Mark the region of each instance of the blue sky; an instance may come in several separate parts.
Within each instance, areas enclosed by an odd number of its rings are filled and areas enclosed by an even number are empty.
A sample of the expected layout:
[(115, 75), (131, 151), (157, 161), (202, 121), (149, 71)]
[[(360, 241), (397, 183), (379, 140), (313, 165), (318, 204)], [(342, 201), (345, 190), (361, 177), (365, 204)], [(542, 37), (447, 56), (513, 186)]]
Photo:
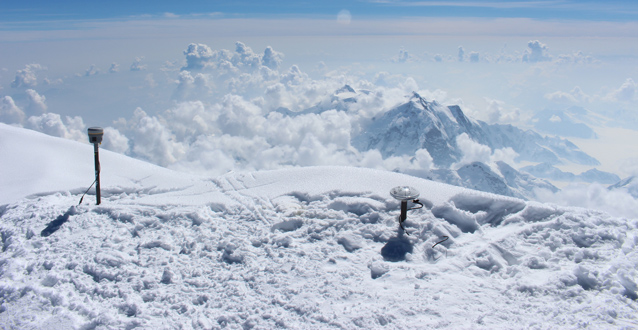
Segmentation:
[(621, 21), (633, 21), (638, 15), (638, 3), (634, 1), (575, 1), (571, 0), (487, 1), (466, 0), (462, 1), (440, 1), (379, 0), (361, 1), (345, 0), (299, 1), (290, 0), (274, 1), (227, 1), (211, 0), (169, 1), (165, 0), (151, 1), (129, 1), (123, 0), (99, 1), (66, 0), (62, 1), (32, 0), (11, 1), (3, 0), (0, 4), (0, 22), (47, 21), (101, 19), (124, 19), (132, 16), (173, 14), (184, 15), (218, 13), (226, 17), (237, 17), (330, 16), (343, 9), (349, 10), (354, 15), (362, 17), (384, 17), (388, 18), (405, 17), (481, 17), (492, 18), (496, 17), (550, 19)]

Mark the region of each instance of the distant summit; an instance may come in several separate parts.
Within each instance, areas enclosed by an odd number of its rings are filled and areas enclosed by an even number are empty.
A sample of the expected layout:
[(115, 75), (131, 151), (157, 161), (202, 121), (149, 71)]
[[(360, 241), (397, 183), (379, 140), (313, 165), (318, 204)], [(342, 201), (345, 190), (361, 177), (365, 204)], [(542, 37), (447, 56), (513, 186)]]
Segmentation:
[(352, 142), (353, 146), (362, 151), (373, 149), (379, 150), (384, 157), (404, 155), (413, 155), (418, 149), (426, 149), (432, 157), (435, 164), (440, 167), (448, 167), (453, 163), (459, 160), (462, 155), (456, 145), (455, 137), (462, 133), (456, 119), (449, 108), (439, 105), (436, 101), (428, 102), (415, 91), (407, 102), (388, 111), (378, 118), (373, 118), (373, 122), (359, 135), (354, 138)]
[(577, 175), (569, 172), (564, 172), (548, 163), (541, 163), (541, 164), (523, 167), (521, 170), (539, 178), (542, 178), (555, 181), (574, 182), (583, 182), (594, 183), (611, 184), (620, 181), (620, 177), (615, 174), (594, 169), (589, 170)]
[[(599, 165), (598, 161), (585, 153), (568, 140), (556, 137), (544, 137), (532, 130), (522, 130), (511, 125), (490, 124), (467, 117), (459, 105), (444, 106), (433, 100), (429, 101), (417, 92), (412, 92), (404, 102), (375, 117), (361, 127), (361, 132), (352, 136), (351, 145), (360, 151), (378, 150), (384, 158), (406, 156), (413, 157), (418, 150), (425, 149), (432, 158), (435, 169), (405, 169), (397, 171), (424, 178), (477, 190), (526, 199), (534, 199), (536, 190), (542, 189), (554, 192), (559, 190), (549, 182), (526, 173), (521, 172), (501, 161), (489, 165), (476, 160), (465, 163), (463, 148), (457, 144), (457, 137), (465, 133), (473, 142), (489, 147), (492, 153), (499, 149), (510, 148), (518, 154), (517, 161), (541, 162), (552, 168), (554, 164), (573, 163), (584, 165)], [(347, 83), (315, 106), (296, 112), (285, 109), (276, 110), (288, 116), (296, 116), (313, 113), (318, 114), (328, 110), (349, 111), (350, 105), (356, 103), (369, 92), (362, 90), (356, 90)], [(594, 180), (611, 173), (591, 172), (586, 175), (589, 180)]]
[(608, 187), (609, 190), (624, 190), (626, 191), (635, 198), (638, 198), (638, 178), (635, 176), (630, 176), (620, 181), (615, 184)]
[(335, 94), (350, 93), (356, 93), (355, 90), (349, 85), (347, 84), (345, 85), (336, 91), (335, 90)]
[(570, 141), (556, 137), (544, 137), (530, 130), (522, 130), (511, 125), (492, 125), (468, 118), (459, 106), (442, 106), (435, 101), (429, 102), (415, 92), (411, 96), (407, 102), (388, 111), (374, 121), (358, 136), (353, 139), (353, 145), (360, 150), (378, 149), (384, 157), (413, 154), (419, 149), (427, 149), (437, 166), (446, 167), (461, 160), (462, 153), (456, 142), (456, 137), (465, 133), (474, 141), (487, 146), (494, 150), (510, 147), (519, 155), (517, 161), (545, 162), (551, 164), (570, 162), (582, 165), (599, 165), (598, 160), (586, 154)]

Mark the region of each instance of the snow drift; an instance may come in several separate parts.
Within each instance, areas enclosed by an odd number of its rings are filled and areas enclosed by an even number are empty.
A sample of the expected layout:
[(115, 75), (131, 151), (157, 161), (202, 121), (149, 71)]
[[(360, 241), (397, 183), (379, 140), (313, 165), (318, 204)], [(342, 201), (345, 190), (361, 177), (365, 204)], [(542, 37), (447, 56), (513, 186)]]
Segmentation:
[[(107, 152), (102, 153), (102, 205), (93, 205), (90, 197), (78, 206), (79, 196), (92, 179), (92, 147), (0, 124), (0, 145), (3, 149), (0, 205), (0, 324), (9, 329), (67, 329), (146, 328), (151, 329), (380, 328), (494, 329), (515, 326), (522, 328), (637, 328), (638, 222), (586, 209), (560, 207), (484, 193), (390, 172), (350, 167), (311, 167), (247, 173), (231, 173), (215, 178), (197, 177), (171, 171)], [(389, 195), (390, 188), (407, 184), (419, 190), (426, 208), (409, 213), (405, 225), (409, 235), (399, 233), (396, 219), (400, 204)], [(41, 232), (55, 220), (64, 220), (59, 229), (44, 237)], [(34, 165), (30, 150), (38, 150), (38, 165)], [(449, 239), (433, 248), (446, 235)]]

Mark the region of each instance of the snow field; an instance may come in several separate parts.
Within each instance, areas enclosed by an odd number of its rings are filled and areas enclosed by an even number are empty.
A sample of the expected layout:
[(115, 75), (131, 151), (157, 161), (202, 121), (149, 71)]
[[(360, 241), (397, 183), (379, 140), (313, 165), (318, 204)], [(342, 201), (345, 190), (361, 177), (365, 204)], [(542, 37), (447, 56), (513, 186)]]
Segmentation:
[[(638, 253), (638, 221), (580, 208), (566, 208), (473, 191), (391, 172), (349, 167), (310, 167), (248, 173), (231, 173), (215, 178), (198, 177), (167, 170), (104, 151), (102, 155), (102, 205), (94, 205), (94, 195), (86, 196), (83, 205), (76, 206), (92, 176), (92, 147), (3, 125), (0, 144), (7, 156), (0, 159), (3, 172), (0, 200), (0, 326), (9, 329), (289, 329), (385, 328), (390, 329), (483, 329), (506, 328), (547, 329), (583, 328), (596, 329), (638, 329)], [(388, 195), (392, 186), (411, 185), (420, 191), (425, 208), (408, 212), (407, 235), (398, 231), (399, 202)], [(21, 155), (39, 145), (39, 164)], [(59, 223), (59, 229), (41, 234), (53, 222)], [(40, 164), (48, 164), (47, 171), (38, 171)], [(450, 238), (435, 246), (445, 235)], [(21, 141), (17, 149), (11, 141)], [(25, 183), (20, 187), (12, 179)]]
[[(1, 324), (9, 328), (154, 328), (159, 329), (262, 328), (491, 328), (517, 324), (524, 328), (599, 328), (636, 327), (636, 280), (638, 223), (587, 210), (560, 208), (464, 190), (430, 209), (410, 212), (405, 226), (410, 235), (400, 235), (397, 230), (398, 203), (386, 193), (334, 189), (342, 184), (330, 179), (303, 192), (278, 193), (301, 176), (312, 178), (322, 172), (326, 178), (366, 174), (406, 179), (404, 175), (352, 168), (314, 168), (228, 175), (212, 180), (218, 191), (211, 191), (209, 203), (196, 206), (165, 202), (173, 195), (188, 195), (189, 189), (160, 192), (113, 192), (105, 194), (102, 206), (89, 205), (67, 208), (78, 201), (76, 193), (53, 193), (2, 206)], [(381, 251), (392, 242), (411, 251), (399, 262), (385, 261)], [(68, 221), (56, 232), (45, 238), (39, 233), (50, 222), (69, 211)], [(231, 197), (232, 202), (214, 200), (220, 192)], [(425, 180), (413, 179), (419, 185), (433, 185)], [(450, 239), (432, 248), (446, 234)], [(439, 209), (448, 210), (435, 217)]]

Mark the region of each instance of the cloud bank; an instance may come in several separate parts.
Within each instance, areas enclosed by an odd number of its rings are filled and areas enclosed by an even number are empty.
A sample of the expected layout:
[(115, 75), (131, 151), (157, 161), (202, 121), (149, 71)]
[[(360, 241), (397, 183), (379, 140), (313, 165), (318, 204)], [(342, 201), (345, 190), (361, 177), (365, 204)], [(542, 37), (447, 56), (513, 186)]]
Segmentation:
[[(396, 171), (415, 170), (428, 172), (435, 169), (430, 155), (424, 148), (409, 156), (383, 158), (378, 150), (362, 152), (351, 146), (351, 138), (379, 115), (401, 103), (414, 91), (428, 98), (442, 102), (448, 98), (445, 92), (421, 90), (414, 79), (379, 71), (371, 80), (333, 72), (319, 79), (312, 78), (298, 66), (282, 67), (284, 55), (269, 46), (259, 53), (241, 42), (236, 42), (234, 50), (215, 50), (205, 44), (190, 43), (183, 52), (183, 61), (160, 73), (148, 73), (143, 77), (151, 89), (157, 87), (157, 81), (164, 78), (171, 82), (169, 93), (174, 103), (162, 111), (152, 113), (141, 107), (137, 108), (130, 117), (124, 117), (105, 127), (104, 148), (126, 154), (174, 169), (208, 175), (218, 175), (230, 171), (258, 170), (297, 166), (330, 165), (360, 166)], [(24, 93), (19, 102), (9, 96), (2, 97), (0, 105), (0, 120), (57, 136), (85, 142), (86, 126), (82, 117), (50, 114), (46, 96), (38, 93), (35, 88), (21, 89)], [(473, 141), (465, 134), (456, 138), (464, 157), (457, 167), (476, 161), (491, 163), (502, 161), (512, 164), (516, 154), (510, 149), (494, 150)], [(507, 109), (501, 101), (487, 100), (487, 113), (491, 122), (517, 122), (521, 116), (516, 109)], [(628, 103), (636, 98), (634, 80), (628, 79), (616, 90), (610, 91), (605, 97)], [(552, 60), (543, 43), (529, 42), (527, 57), (520, 56), (520, 61), (539, 62)], [(29, 65), (17, 73), (20, 88), (37, 85), (35, 74), (43, 66)], [(546, 99), (570, 102), (591, 99), (578, 87), (567, 93), (548, 93)], [(484, 61), (476, 51), (467, 52), (460, 46), (458, 60), (473, 62)], [(131, 66), (130, 71), (145, 70), (142, 57), (137, 57)], [(118, 75), (101, 74), (100, 77), (123, 75), (114, 62), (109, 71)], [(405, 49), (399, 55), (399, 62), (411, 60), (411, 55)], [(87, 72), (98, 72), (93, 65)], [(611, 200), (599, 199), (601, 205)], [(356, 102), (351, 101), (356, 92)]]

